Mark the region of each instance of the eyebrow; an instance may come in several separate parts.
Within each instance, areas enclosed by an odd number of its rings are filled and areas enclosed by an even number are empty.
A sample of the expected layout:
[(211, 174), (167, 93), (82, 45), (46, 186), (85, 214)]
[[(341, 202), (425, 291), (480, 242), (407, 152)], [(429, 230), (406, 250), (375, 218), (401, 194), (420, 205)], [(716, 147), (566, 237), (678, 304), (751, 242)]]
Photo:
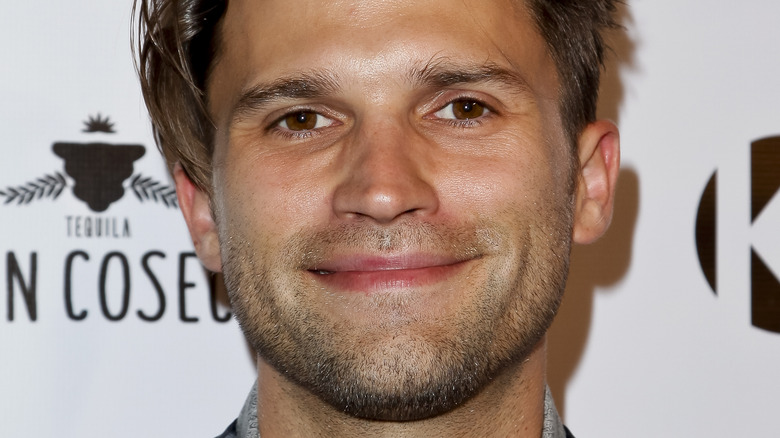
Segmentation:
[(453, 63), (446, 59), (433, 59), (421, 67), (412, 69), (408, 75), (408, 80), (416, 87), (423, 87), (442, 88), (459, 84), (485, 83), (486, 82), (495, 83), (513, 92), (518, 93), (527, 92), (530, 88), (528, 83), (522, 75), (491, 62), (480, 64), (467, 64)]
[(274, 101), (279, 100), (311, 99), (337, 93), (340, 89), (335, 75), (325, 70), (308, 73), (303, 73), (292, 76), (282, 77), (272, 82), (257, 84), (242, 92), (238, 100), (231, 110), (230, 121), (240, 120), (244, 115), (260, 109)]
[[(278, 78), (272, 82), (255, 84), (243, 92), (231, 110), (229, 121), (234, 122), (278, 100), (314, 99), (339, 93), (342, 89), (338, 75), (329, 70), (317, 70)], [(434, 59), (421, 66), (411, 68), (405, 78), (412, 88), (443, 88), (459, 84), (494, 83), (514, 93), (523, 93), (529, 91), (528, 83), (520, 74), (493, 63), (475, 64), (454, 63), (446, 59)]]

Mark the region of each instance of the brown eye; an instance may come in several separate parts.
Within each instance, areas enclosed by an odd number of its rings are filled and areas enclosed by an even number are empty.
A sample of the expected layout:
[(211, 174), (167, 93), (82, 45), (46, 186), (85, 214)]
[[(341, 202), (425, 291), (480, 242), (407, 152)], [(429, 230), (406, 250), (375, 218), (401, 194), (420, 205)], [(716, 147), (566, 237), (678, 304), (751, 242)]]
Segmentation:
[(480, 102), (475, 100), (462, 99), (454, 101), (444, 107), (434, 114), (437, 118), (453, 120), (464, 121), (481, 118), (491, 111)]
[(317, 125), (319, 115), (313, 112), (305, 111), (291, 114), (285, 117), (280, 123), (281, 126), (293, 131), (313, 130)]
[(478, 102), (474, 101), (469, 101), (465, 100), (463, 101), (457, 101), (452, 103), (452, 112), (456, 119), (470, 119), (477, 118), (483, 115), (485, 111), (485, 107)]

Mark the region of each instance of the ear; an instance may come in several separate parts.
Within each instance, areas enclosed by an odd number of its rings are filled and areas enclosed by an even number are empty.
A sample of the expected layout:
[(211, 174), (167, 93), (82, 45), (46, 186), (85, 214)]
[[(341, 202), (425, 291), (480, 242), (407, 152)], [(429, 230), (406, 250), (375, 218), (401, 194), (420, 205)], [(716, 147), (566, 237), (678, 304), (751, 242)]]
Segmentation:
[(173, 173), (179, 205), (189, 230), (197, 255), (206, 269), (213, 272), (222, 272), (220, 250), (217, 230), (211, 211), (208, 195), (196, 187), (179, 163), (175, 163)]
[(619, 171), (620, 154), (619, 135), (618, 129), (611, 121), (599, 120), (588, 125), (579, 137), (578, 151), (580, 166), (576, 194), (575, 217), (573, 231), (573, 241), (582, 244), (590, 243), (598, 239), (608, 228), (612, 215), (615, 189)]

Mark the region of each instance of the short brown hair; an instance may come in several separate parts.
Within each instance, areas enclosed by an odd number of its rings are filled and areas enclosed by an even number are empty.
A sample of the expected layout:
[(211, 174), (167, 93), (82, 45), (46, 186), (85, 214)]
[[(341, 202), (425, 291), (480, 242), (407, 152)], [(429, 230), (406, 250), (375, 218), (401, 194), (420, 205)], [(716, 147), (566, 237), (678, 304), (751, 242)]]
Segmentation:
[[(136, 60), (144, 98), (151, 117), (155, 139), (169, 166), (179, 162), (197, 187), (210, 193), (214, 127), (207, 110), (205, 85), (218, 53), (219, 39), (219, 25), (227, 7), (227, 0), (135, 0), (134, 11), (138, 16), (136, 48), (138, 56)], [(565, 130), (574, 146), (583, 127), (595, 120), (600, 74), (604, 56), (603, 30), (617, 27), (613, 17), (618, 0), (524, 0), (556, 66), (562, 87), (559, 106)]]

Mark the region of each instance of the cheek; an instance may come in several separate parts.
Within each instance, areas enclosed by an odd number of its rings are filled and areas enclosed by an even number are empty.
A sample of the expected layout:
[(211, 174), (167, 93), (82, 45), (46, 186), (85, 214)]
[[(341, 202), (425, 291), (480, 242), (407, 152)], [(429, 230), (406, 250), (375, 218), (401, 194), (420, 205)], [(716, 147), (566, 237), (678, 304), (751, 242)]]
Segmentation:
[(227, 155), (223, 167), (219, 173), (222, 183), (218, 199), (222, 200), (221, 216), (230, 224), (232, 230), (238, 232), (245, 238), (255, 240), (261, 236), (265, 239), (280, 240), (293, 234), (302, 228), (313, 218), (321, 215), (327, 199), (326, 189), (318, 181), (317, 176), (319, 172), (315, 169), (289, 164), (297, 161), (235, 153)]
[(530, 206), (536, 204), (545, 204), (565, 196), (563, 175), (568, 173), (560, 171), (559, 167), (564, 167), (565, 163), (561, 163), (558, 155), (541, 140), (530, 141), (526, 138), (507, 135), (500, 138), (491, 138), (490, 145), (481, 149), (479, 154), (471, 154), (442, 160), (437, 173), (437, 185), (442, 198), (451, 200), (442, 204), (451, 204), (454, 212), (475, 211), (478, 215), (487, 211), (504, 210), (510, 205)]

